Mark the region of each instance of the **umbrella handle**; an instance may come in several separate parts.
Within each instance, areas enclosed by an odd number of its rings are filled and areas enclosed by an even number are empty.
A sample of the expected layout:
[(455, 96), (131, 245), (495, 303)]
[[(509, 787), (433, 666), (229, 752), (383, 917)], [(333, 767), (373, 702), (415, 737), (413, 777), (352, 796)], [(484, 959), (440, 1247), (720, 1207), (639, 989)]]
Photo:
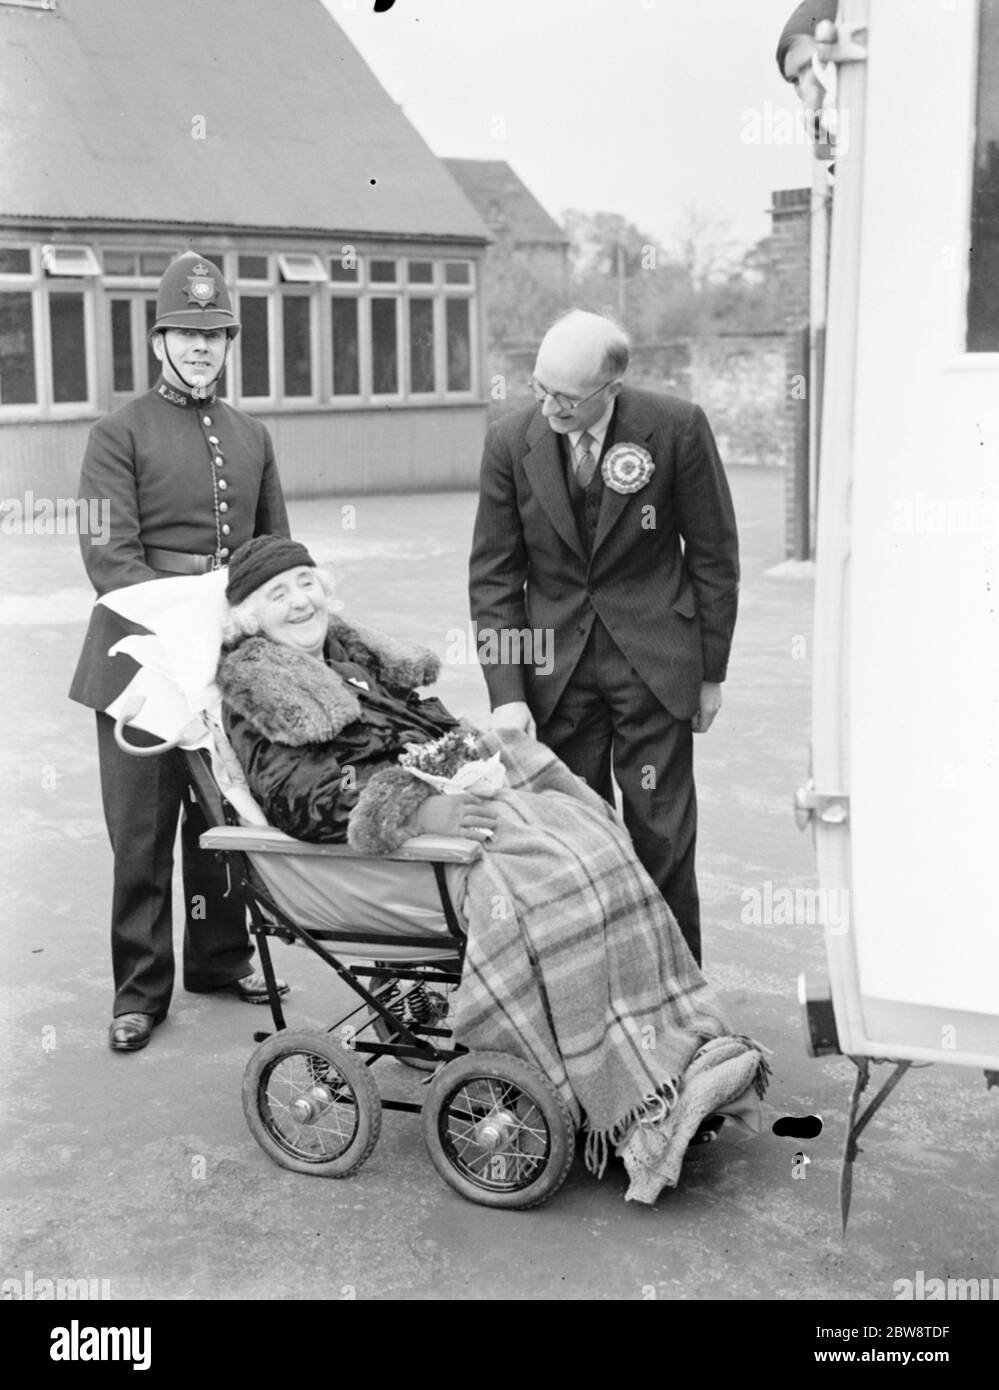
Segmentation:
[(180, 738), (168, 740), (151, 746), (136, 746), (127, 741), (124, 732), (125, 726), (129, 724), (137, 717), (145, 703), (145, 696), (134, 695), (124, 704), (115, 721), (114, 730), (115, 743), (125, 752), (135, 757), (155, 757), (180, 746)]

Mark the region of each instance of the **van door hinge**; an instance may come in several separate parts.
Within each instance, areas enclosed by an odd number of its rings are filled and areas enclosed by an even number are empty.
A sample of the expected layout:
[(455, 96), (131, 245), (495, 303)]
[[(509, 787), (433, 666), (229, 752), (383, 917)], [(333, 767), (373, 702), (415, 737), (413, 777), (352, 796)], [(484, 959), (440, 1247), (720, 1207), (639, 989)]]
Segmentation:
[(849, 796), (842, 794), (823, 793), (816, 790), (812, 779), (795, 791), (794, 810), (796, 823), (799, 829), (805, 829), (813, 819), (832, 825), (844, 825), (849, 823)]

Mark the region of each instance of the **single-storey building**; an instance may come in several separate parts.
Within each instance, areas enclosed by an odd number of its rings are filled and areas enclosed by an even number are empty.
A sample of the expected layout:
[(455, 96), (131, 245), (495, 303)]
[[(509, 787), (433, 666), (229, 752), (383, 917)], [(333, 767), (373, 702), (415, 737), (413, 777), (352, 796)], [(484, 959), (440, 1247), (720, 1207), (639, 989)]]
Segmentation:
[(507, 161), (457, 158), (446, 157), (443, 162), (482, 217), (494, 239), (495, 250), (516, 257), (540, 278), (559, 288), (564, 295), (568, 292), (570, 239), (560, 224), (550, 215)]
[(0, 492), (63, 495), (73, 488), (91, 422), (153, 384), (157, 368), (146, 344), (160, 275), (175, 256), (192, 248), (222, 266), (243, 326), (230, 358), (223, 393), (232, 403), (262, 418), (272, 432), (286, 490), (291, 496), (471, 485), (477, 474), (486, 411), (482, 261), (491, 233), (457, 184), (391, 99), (319, 0), (228, 0), (206, 5), (194, 0), (0, 0), (0, 169)]

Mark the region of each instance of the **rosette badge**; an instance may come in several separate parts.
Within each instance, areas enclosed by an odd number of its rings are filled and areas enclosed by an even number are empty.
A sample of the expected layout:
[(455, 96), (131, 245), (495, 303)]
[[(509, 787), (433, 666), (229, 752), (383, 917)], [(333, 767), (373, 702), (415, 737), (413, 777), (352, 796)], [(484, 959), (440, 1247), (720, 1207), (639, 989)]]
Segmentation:
[(644, 447), (631, 443), (617, 443), (606, 453), (601, 470), (605, 484), (614, 491), (623, 494), (634, 493), (646, 486), (656, 468), (651, 455)]

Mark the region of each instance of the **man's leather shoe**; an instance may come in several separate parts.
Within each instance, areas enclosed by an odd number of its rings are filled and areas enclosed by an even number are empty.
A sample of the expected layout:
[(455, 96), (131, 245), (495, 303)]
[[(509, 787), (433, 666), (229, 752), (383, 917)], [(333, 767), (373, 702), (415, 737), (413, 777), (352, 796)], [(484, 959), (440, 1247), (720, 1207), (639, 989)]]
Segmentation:
[(130, 1012), (113, 1018), (109, 1031), (109, 1044), (112, 1050), (129, 1051), (136, 1051), (145, 1047), (149, 1042), (153, 1029), (158, 1021), (153, 1015), (139, 1012)]
[[(216, 994), (229, 994), (250, 1003), (259, 1004), (266, 1004), (269, 999), (266, 981), (263, 973), (258, 971), (210, 992)], [(281, 980), (276, 980), (278, 994), (282, 996), (289, 993), (289, 985)]]

